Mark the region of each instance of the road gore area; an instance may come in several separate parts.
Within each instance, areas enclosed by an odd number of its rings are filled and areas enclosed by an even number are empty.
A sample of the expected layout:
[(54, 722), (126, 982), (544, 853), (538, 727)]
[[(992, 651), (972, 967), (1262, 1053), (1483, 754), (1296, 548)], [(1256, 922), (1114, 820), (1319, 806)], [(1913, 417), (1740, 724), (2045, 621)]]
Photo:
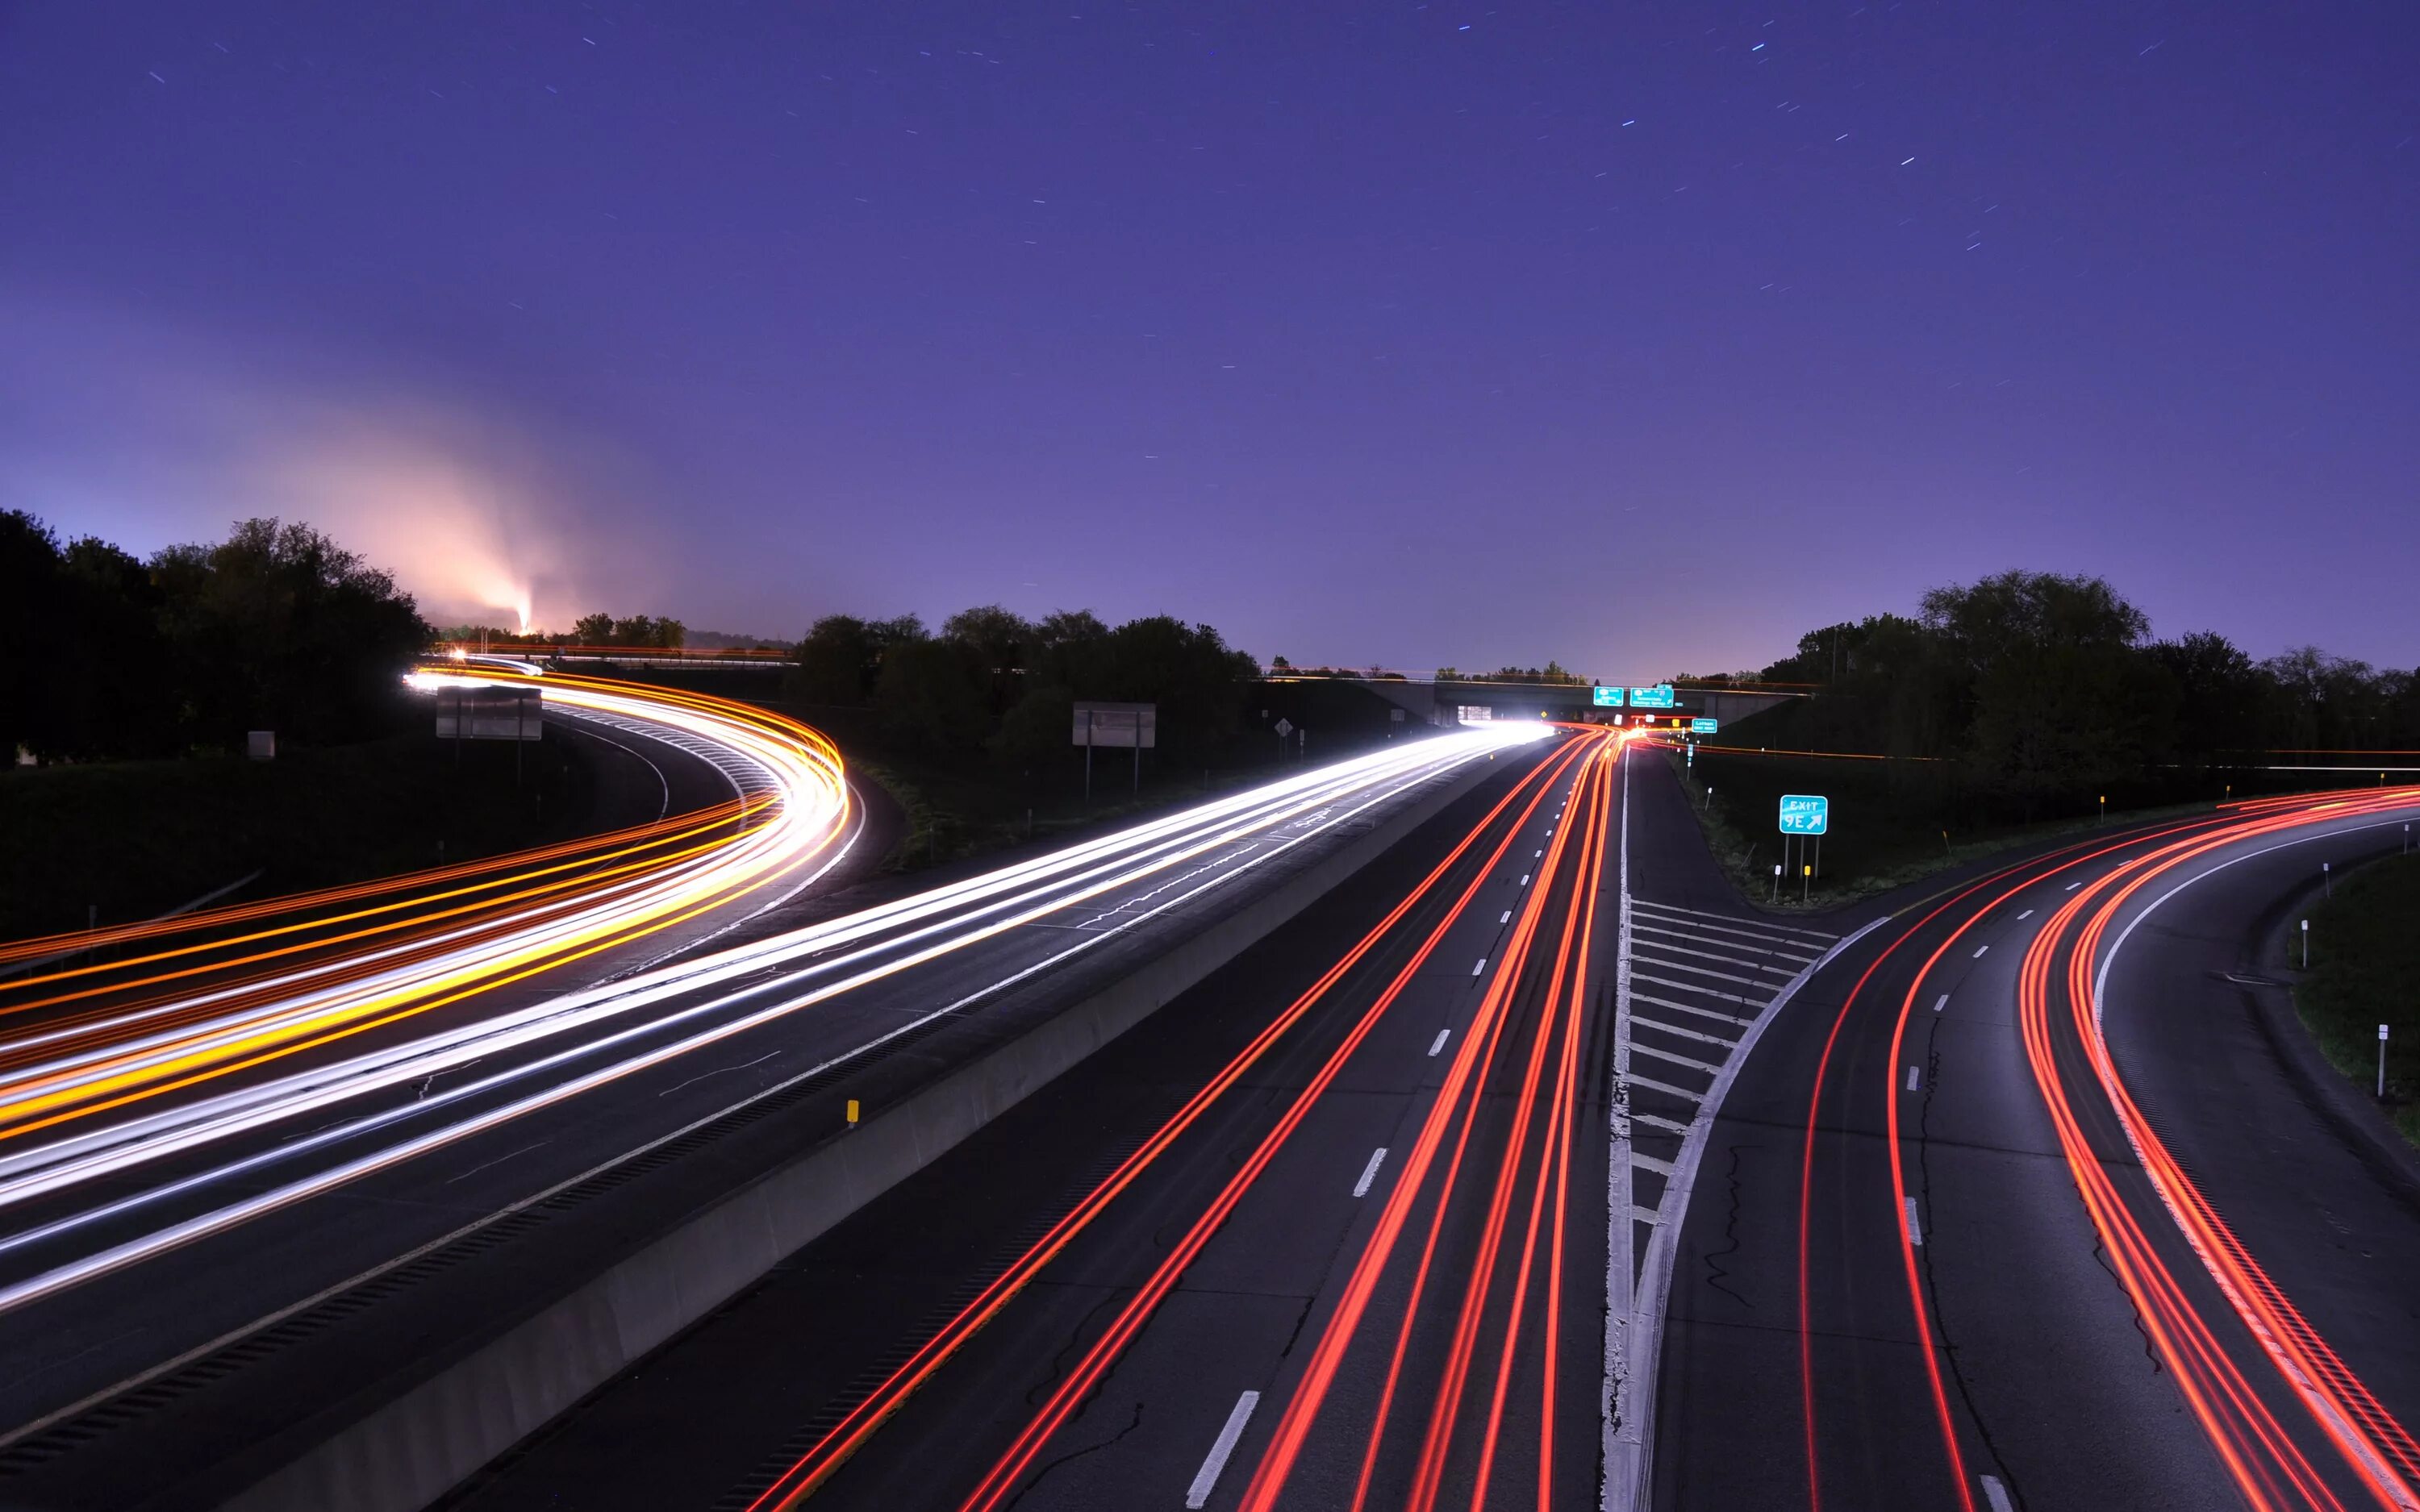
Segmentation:
[(2420, 1145), (2420, 854), (2389, 858), (2348, 877), (2311, 915), (2312, 968), (2295, 989), (2297, 1010), (2329, 1060), (2365, 1090), (2376, 1088), (2379, 1025), (2389, 1026), (2386, 1072), (2387, 1112), (2405, 1137)]

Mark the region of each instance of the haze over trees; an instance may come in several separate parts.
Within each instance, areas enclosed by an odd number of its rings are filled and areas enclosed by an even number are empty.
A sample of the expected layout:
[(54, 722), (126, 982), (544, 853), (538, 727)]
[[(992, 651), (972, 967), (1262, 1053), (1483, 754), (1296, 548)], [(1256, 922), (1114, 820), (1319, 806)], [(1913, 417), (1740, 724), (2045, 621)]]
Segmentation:
[(364, 738), (391, 729), (404, 709), (399, 681), (430, 635), (412, 600), (391, 578), (309, 526), (260, 517), (238, 523), (225, 541), (171, 546), (145, 561), (94, 536), (62, 544), (36, 517), (0, 511), (0, 753), (24, 748), (42, 761), (123, 759), (241, 748), (248, 729), (273, 729), (283, 740), (322, 745)]

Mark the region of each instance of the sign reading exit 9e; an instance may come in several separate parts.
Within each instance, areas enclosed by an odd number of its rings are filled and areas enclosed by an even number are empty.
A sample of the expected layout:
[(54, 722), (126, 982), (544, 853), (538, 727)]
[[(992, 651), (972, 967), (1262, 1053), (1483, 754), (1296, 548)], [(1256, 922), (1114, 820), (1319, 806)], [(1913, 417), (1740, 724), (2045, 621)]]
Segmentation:
[(1828, 797), (1819, 795), (1783, 795), (1779, 801), (1779, 831), (1786, 835), (1824, 835), (1828, 827)]
[(1630, 706), (1637, 708), (1652, 708), (1669, 709), (1675, 707), (1675, 690), (1671, 685), (1659, 685), (1650, 687), (1631, 687), (1628, 691)]
[(1596, 686), (1592, 687), (1592, 706), (1600, 708), (1620, 708), (1624, 706), (1623, 687)]

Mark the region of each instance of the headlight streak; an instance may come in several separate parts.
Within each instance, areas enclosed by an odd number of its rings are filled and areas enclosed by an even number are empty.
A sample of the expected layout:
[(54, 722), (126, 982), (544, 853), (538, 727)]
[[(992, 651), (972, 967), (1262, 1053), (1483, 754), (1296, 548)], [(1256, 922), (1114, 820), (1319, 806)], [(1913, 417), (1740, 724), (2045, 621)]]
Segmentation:
[[(758, 768), (779, 799), (768, 821), (585, 899), (567, 916), (539, 909), (490, 918), (454, 933), (370, 951), (186, 1000), (172, 1011), (188, 1014), (215, 1001), (269, 999), (269, 1007), (44, 1061), (0, 1076), (0, 1127), (16, 1135), (240, 1071), (383, 1026), (690, 918), (763, 885), (835, 846), (847, 825), (851, 806), (836, 753), (819, 734), (743, 706), (685, 694), (656, 694), (587, 679), (548, 679), (542, 686), (550, 697), (583, 710), (683, 731)], [(298, 995), (273, 995), (330, 976), (335, 983)]]
[[(1047, 900), (1060, 906), (1157, 870), (1188, 837), (1191, 822), (1208, 813), (1242, 835), (1371, 779), (1371, 772), (1327, 770), (1295, 779), (981, 877), (636, 980), (579, 992), (333, 1067), (309, 1072), (100, 1133), (0, 1160), (0, 1175), (15, 1172), (54, 1155), (159, 1134), (164, 1128), (194, 1121), (220, 1106), (295, 1100), (309, 1090), (352, 1081), (338, 1096), (373, 1088), (358, 1086), (363, 1072), (386, 1068), (385, 1083), (411, 1081), (552, 1033), (589, 1026), (610, 1013), (632, 1011), (679, 993), (781, 967), (908, 923), (939, 919), (887, 939), (867, 951), (799, 966), (794, 976), (831, 972), (899, 945), (942, 933), (971, 919)], [(1090, 890), (1071, 893), (1039, 886), (983, 902), (984, 895), (1071, 870), (1073, 884)], [(708, 1012), (781, 983), (760, 983), (698, 1010)], [(1233, 837), (1214, 834), (1206, 842), (1195, 836), (1192, 855)], [(1116, 871), (1138, 856), (1156, 863), (1128, 873)], [(0, 1187), (0, 1206), (9, 1201), (6, 1187)]]
[[(221, 1209), (178, 1222), (0, 1289), (0, 1313), (15, 1308), (659, 1064), (1138, 880), (1283, 818), (1374, 788), (1375, 795), (1324, 820), (1322, 831), (1409, 785), (1481, 757), (1506, 739), (1450, 736), (1318, 771), (1097, 841), (974, 879), (858, 916), (568, 997), (484, 1025), (425, 1041), (219, 1097), (8, 1159), (0, 1205), (17, 1203), (240, 1133), (255, 1131), (385, 1087), (407, 1083), (741, 975), (778, 968), (790, 960), (973, 900), (977, 906), (845, 956), (802, 968), (809, 976), (833, 973), (911, 941), (956, 930), (949, 937), (705, 1029)], [(784, 980), (756, 984), (419, 1100), (30, 1231), (7, 1242), (7, 1249), (58, 1236), (168, 1196), (195, 1191), (214, 1180), (430, 1112), (793, 984)], [(952, 1012), (1185, 901), (1181, 896), (925, 1016)], [(1001, 900), (988, 895), (1085, 865), (1104, 855), (1108, 863), (1077, 872), (1077, 887), (1033, 887)], [(789, 1080), (793, 1082), (866, 1051), (915, 1026), (908, 1023)], [(1314, 831), (1277, 841), (1224, 874), (1233, 876), (1280, 854)], [(1214, 826), (1205, 839), (1199, 829), (1206, 814)]]
[[(1420, 900), (1431, 894), (1487, 830), (1534, 785), (1528, 804), (1476, 871), (1481, 880), (1500, 863), (1544, 794), (1572, 760), (1568, 750), (1536, 768), (1492, 808), (1436, 866), (1357, 942), (1081, 1201), (759, 1495), (746, 1512), (786, 1512), (816, 1489), (968, 1341), (985, 1325), (1185, 1132), (1396, 928)], [(1415, 972), (1477, 890), (1474, 883), (1448, 906), (1412, 956)]]
[[(1061, 1379), (1051, 1396), (962, 1504), (961, 1512), (993, 1512), (1011, 1499), (1043, 1448), (1089, 1396), (1102, 1376), (1125, 1351), (1188, 1267), (1290, 1138), (1442, 938), (1442, 928), (1433, 933), (1375, 999), (1203, 1212), (1167, 1254), (1078, 1362)], [(1456, 1075), (1467, 1078), (1476, 1040), (1493, 1037), (1475, 1025), (1449, 1072), (1448, 1091), (1439, 1094), (1439, 1107), (1458, 1098)], [(1507, 995), (1512, 968), (1511, 962), (1488, 987), (1481, 1010)], [(1388, 1207), (1390, 1213), (1405, 1190), (1419, 1185), (1419, 1176), (1408, 1165), (1396, 1179)], [(1541, 885), (1524, 905), (1523, 918), (1533, 926), (1548, 889)], [(1559, 826), (1549, 847), (1559, 859), (1569, 826)], [(1601, 756), (1601, 742), (1585, 746), (1589, 762)], [(1474, 885), (1454, 906), (1457, 915), (1476, 889)], [(1248, 1491), (1246, 1507), (1264, 1505)]]

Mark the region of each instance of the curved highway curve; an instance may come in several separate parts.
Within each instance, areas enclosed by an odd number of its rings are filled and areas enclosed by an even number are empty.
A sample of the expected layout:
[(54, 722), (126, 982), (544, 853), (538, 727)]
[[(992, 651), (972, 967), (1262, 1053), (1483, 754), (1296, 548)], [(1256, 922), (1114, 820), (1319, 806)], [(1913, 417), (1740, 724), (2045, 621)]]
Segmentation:
[[(1294, 876), (1406, 802), (1545, 732), (1512, 728), (1408, 741), (843, 917), (558, 991), (460, 1001), (0, 1149), (0, 1344), (27, 1365), (0, 1395), (0, 1467), (59, 1463), (53, 1442), (84, 1443), (76, 1420), (324, 1299), (506, 1219), (634, 1160), (653, 1171), (711, 1127), (745, 1125), (752, 1113), (941, 1026), (979, 1023), (988, 1004), (1029, 1015), (1067, 986), (1125, 969), (1266, 886), (1240, 881)], [(607, 715), (628, 690), (549, 679)], [(745, 793), (725, 823), (747, 845), (778, 821), (752, 821)], [(151, 1473), (86, 1458), (78, 1477)], [(98, 1352), (78, 1347), (79, 1334), (116, 1325)], [(345, 993), (358, 984), (312, 979), (308, 989)], [(738, 749), (762, 750), (763, 734), (742, 731)]]
[[(2420, 1254), (2420, 1220), (2408, 1191), (2382, 1189), (2275, 1066), (2274, 1033), (2214, 1043), (2211, 996), (2276, 983), (2242, 968), (2242, 935), (2227, 943), (2226, 968), (2177, 973), (2174, 938), (2196, 933), (2195, 898), (2268, 865), (2301, 872), (2392, 845), (2420, 790), (2378, 789), (2227, 805), (2207, 816), (2103, 835), (1955, 884), (1900, 909), (1817, 980), (1743, 1077), (1722, 1119), (1738, 1171), (1730, 1204), (1689, 1215), (1661, 1396), (1656, 1504), (1669, 1506), (1952, 1504), (1998, 1512), (2024, 1506), (2411, 1507), (2415, 1504), (2410, 1354), (2420, 1340), (2393, 1295), (2409, 1281), (2353, 1257)], [(2299, 1171), (2329, 1194), (2324, 1216), (2295, 1191)], [(2247, 1076), (2244, 1045), (2270, 1058)]]

